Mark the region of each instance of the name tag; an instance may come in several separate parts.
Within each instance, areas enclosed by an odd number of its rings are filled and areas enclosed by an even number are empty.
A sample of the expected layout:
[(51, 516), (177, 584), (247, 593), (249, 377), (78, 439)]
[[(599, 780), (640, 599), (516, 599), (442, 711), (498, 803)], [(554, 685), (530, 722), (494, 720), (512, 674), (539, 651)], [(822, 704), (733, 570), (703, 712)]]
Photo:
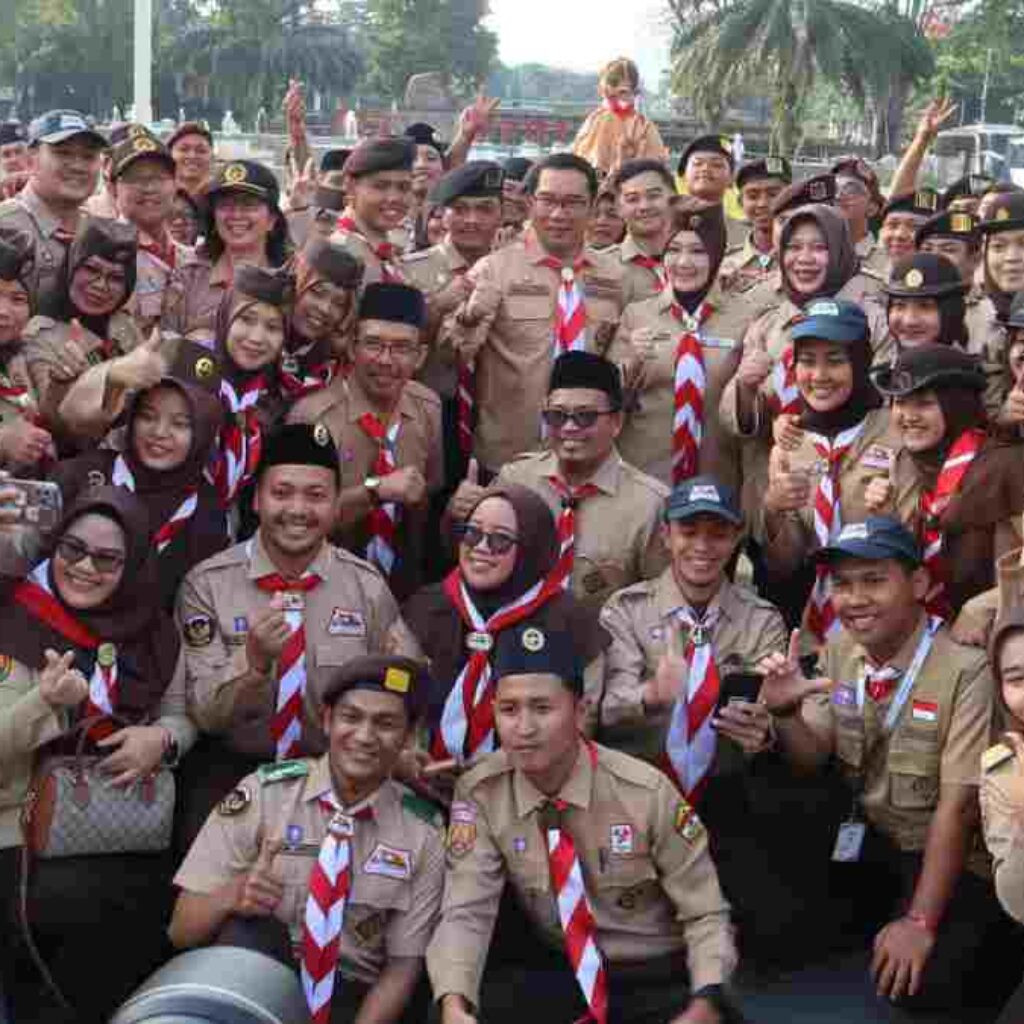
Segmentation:
[(862, 455), (860, 460), (861, 464), (864, 468), (884, 471), (888, 472), (890, 468), (893, 453), (891, 449), (882, 445), (870, 445)]
[(508, 291), (508, 296), (533, 296), (548, 297), (550, 294), (550, 290), (546, 285), (527, 282), (518, 282), (510, 285)]
[(840, 863), (856, 863), (860, 858), (866, 831), (865, 823), (854, 821), (842, 822), (839, 828), (832, 856), (832, 861)]
[(739, 344), (736, 340), (728, 338), (714, 337), (706, 337), (702, 339), (702, 347), (725, 350), (732, 350), (737, 348)]

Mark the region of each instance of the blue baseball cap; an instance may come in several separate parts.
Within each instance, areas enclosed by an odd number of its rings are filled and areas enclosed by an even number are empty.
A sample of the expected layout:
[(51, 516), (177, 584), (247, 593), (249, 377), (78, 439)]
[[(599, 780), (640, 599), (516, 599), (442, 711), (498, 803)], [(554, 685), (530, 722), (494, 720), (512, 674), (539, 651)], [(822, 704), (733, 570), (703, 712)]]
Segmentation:
[(921, 552), (913, 534), (897, 519), (887, 516), (868, 517), (864, 522), (848, 524), (842, 528), (836, 540), (819, 550), (816, 555), (818, 561), (830, 562), (842, 557), (849, 557), (866, 560), (897, 559), (917, 567), (921, 564)]
[(34, 119), (29, 126), (28, 141), (30, 146), (35, 146), (41, 143), (57, 144), (79, 136), (84, 136), (97, 145), (105, 149), (108, 145), (107, 139), (91, 125), (81, 113), (71, 110), (51, 110)]
[(867, 318), (859, 305), (850, 301), (837, 299), (819, 299), (810, 301), (791, 328), (791, 337), (794, 342), (803, 339), (815, 339), (843, 343), (850, 343), (866, 339), (870, 332)]
[(676, 486), (670, 494), (665, 511), (665, 520), (671, 522), (678, 522), (687, 520), (701, 514), (710, 514), (726, 520), (736, 526), (742, 525), (743, 519), (737, 498), (733, 490), (710, 476), (695, 476)]

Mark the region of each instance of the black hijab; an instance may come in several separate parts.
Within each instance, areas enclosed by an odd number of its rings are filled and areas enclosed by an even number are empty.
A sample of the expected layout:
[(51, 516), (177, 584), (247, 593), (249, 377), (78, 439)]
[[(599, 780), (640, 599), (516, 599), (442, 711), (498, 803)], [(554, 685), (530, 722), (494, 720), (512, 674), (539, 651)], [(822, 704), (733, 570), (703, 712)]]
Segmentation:
[(813, 298), (835, 296), (857, 272), (858, 259), (850, 238), (846, 223), (840, 213), (831, 207), (820, 204), (813, 204), (797, 209), (785, 224), (781, 232), (779, 251), (783, 255), (796, 228), (802, 223), (813, 222), (823, 235), (828, 251), (829, 260), (823, 284), (813, 295), (796, 291), (790, 284), (783, 265), (782, 274), (783, 288), (793, 304), (803, 306)]

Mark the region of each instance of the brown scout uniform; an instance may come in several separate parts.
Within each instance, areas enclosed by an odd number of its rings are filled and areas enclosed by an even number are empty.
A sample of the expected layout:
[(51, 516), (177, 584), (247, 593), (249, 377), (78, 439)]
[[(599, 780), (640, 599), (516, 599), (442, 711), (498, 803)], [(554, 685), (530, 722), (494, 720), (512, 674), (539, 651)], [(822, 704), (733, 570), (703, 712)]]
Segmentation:
[(654, 270), (634, 262), (634, 258), (648, 255), (637, 244), (628, 232), (623, 241), (607, 250), (608, 255), (617, 255), (621, 263), (630, 303), (640, 302), (659, 294), (662, 290), (661, 280)]
[[(954, 643), (945, 627), (938, 631), (897, 724), (887, 739), (882, 737), (881, 728), (891, 697), (880, 705), (866, 696), (863, 714), (856, 707), (856, 682), (868, 662), (865, 650), (843, 634), (824, 649), (824, 675), (835, 681), (831, 693), (809, 697), (802, 706), (802, 717), (814, 732), (831, 741), (843, 772), (850, 777), (861, 776), (864, 786), (860, 802), (869, 821), (905, 852), (922, 852), (942, 786), (979, 786), (979, 761), (988, 741), (994, 684), (984, 651)], [(918, 628), (888, 665), (906, 672), (928, 620), (922, 611)]]
[[(382, 282), (384, 278), (383, 264), (375, 250), (363, 235), (337, 227), (329, 239), (330, 243), (343, 247), (363, 264), (364, 272), (360, 292), (369, 284)], [(396, 245), (393, 260), (390, 265), (398, 272), (394, 275), (405, 281), (405, 275), (401, 263), (402, 249)], [(349, 208), (342, 215), (356, 218)], [(389, 235), (388, 242), (394, 246), (394, 235)]]
[[(581, 743), (575, 767), (557, 796), (567, 803), (566, 827), (574, 839), (596, 928), (597, 944), (610, 967), (686, 952), (691, 991), (727, 981), (737, 961), (724, 901), (701, 823), (664, 774), (623, 753), (596, 745), (596, 766), (587, 747)], [(550, 878), (548, 858), (538, 813), (548, 799), (524, 776), (510, 767), (505, 753), (499, 750), (458, 780), (448, 841), (449, 858), (441, 921), (427, 952), (427, 965), (435, 997), (458, 993), (478, 1005), (480, 985), (501, 893), (507, 878), (544, 944), (557, 951), (565, 946)]]
[[(575, 551), (572, 585), (573, 596), (589, 607), (598, 609), (613, 592), (640, 580), (657, 576), (667, 564), (668, 558), (660, 533), (664, 503), (669, 493), (668, 487), (624, 461), (614, 450), (589, 480), (601, 493), (582, 499), (575, 513)], [(546, 501), (557, 521), (562, 509), (562, 499), (549, 480), (558, 474), (557, 458), (551, 451), (526, 454), (505, 465), (498, 478), (499, 484), (522, 484), (539, 495)]]
[(890, 263), (887, 253), (881, 244), (869, 233), (854, 245), (854, 250), (860, 262), (860, 268), (862, 273), (877, 283), (888, 282)]
[[(249, 668), (245, 647), (251, 618), (269, 607), (273, 595), (256, 587), (256, 579), (277, 572), (257, 535), (210, 558), (191, 570), (182, 584), (175, 613), (184, 638), (190, 707), (203, 731), (223, 735), (228, 745), (241, 754), (272, 758), (275, 748), (270, 729), (276, 695), (276, 682), (273, 672), (259, 679)], [(418, 645), (402, 621), (395, 601), (377, 569), (346, 551), (325, 543), (309, 569), (323, 581), (303, 596), (307, 679), (302, 730), (303, 747), (319, 754), (326, 746), (319, 719), (320, 697), (330, 676), (353, 656), (371, 653), (419, 654)]]
[[(540, 262), (549, 257), (531, 233), (481, 260), (468, 272), (475, 289), (469, 303), (483, 313), (483, 322), (466, 332), (465, 342), (475, 353), (475, 399), (477, 415), (473, 452), (485, 469), (495, 472), (520, 453), (540, 447), (541, 412), (547, 392), (554, 351), (553, 335), (560, 275)], [(617, 255), (589, 250), (584, 252), (583, 288), (587, 315), (586, 348), (601, 352), (613, 335), (623, 307), (630, 299)], [(453, 330), (451, 340), (461, 338), (461, 332)]]
[(43, 293), (54, 289), (60, 276), (74, 231), (62, 232), (60, 221), (37, 194), (29, 182), (17, 196), (0, 203), (0, 223), (26, 232), (33, 239), (35, 259), (32, 274), (31, 294), (36, 305)]
[(25, 405), (11, 397), (0, 397), (0, 468), (7, 470), (15, 470), (19, 468), (18, 464), (13, 463), (3, 450), (3, 433), (17, 421), (38, 411), (38, 403), (24, 353), (19, 346), (13, 345), (7, 347), (18, 349), (8, 357), (0, 371), (0, 388), (21, 387), (26, 388)]
[[(673, 295), (669, 292), (626, 307), (608, 358), (619, 363), (638, 353), (629, 340), (634, 331), (645, 328), (653, 331), (653, 337), (642, 348), (644, 383), (629, 405), (625, 425), (617, 443), (625, 461), (671, 485), (672, 470), (676, 351), (683, 326), (672, 314)], [(713, 289), (707, 299), (716, 309), (699, 331), (708, 384), (704, 398), (704, 431), (699, 456), (699, 473), (712, 476), (739, 492), (741, 482), (740, 445), (735, 437), (723, 430), (717, 413), (723, 390), (739, 364), (742, 332), (747, 322), (743, 310), (735, 309), (718, 289)]]
[(755, 286), (772, 278), (779, 267), (775, 253), (764, 254), (754, 246), (752, 231), (741, 245), (729, 248), (724, 256), (719, 273), (719, 278), (725, 291), (730, 295), (746, 293)]
[[(423, 957), (438, 918), (444, 875), (444, 851), (441, 819), (431, 805), (389, 778), (372, 796), (344, 810), (353, 815), (368, 807), (372, 816), (356, 820), (352, 838), (351, 889), (346, 903), (340, 940), (338, 970), (343, 977), (373, 985), (390, 959)], [(271, 867), (285, 892), (273, 915), (287, 927), (294, 944), (300, 946), (310, 876), (331, 817), (317, 801), (332, 790), (329, 756), (267, 764), (245, 779), (224, 799), (206, 821), (173, 881), (185, 891), (209, 895), (255, 865), (264, 839), (280, 839), (283, 844)]]
[(231, 287), (233, 276), (231, 261), (225, 253), (214, 263), (199, 251), (186, 251), (172, 273), (164, 291), (163, 310), (160, 322), (161, 328), (200, 342), (210, 348), (214, 346), (216, 312), (226, 291)]
[[(614, 638), (606, 654), (605, 684), (597, 735), (600, 740), (624, 752), (651, 762), (663, 754), (672, 706), (645, 708), (641, 697), (643, 684), (655, 675), (659, 662), (666, 652), (671, 629), (680, 629), (683, 648), (689, 640), (689, 629), (672, 617), (675, 610), (687, 604), (669, 567), (656, 579), (644, 581), (614, 593), (601, 611), (600, 622)], [(783, 619), (775, 607), (746, 588), (725, 580), (713, 600), (722, 613), (711, 638), (719, 674), (753, 671), (765, 656), (786, 650), (788, 635)]]
[(1024, 775), (1012, 748), (1002, 742), (987, 750), (982, 757), (982, 777), (980, 793), (980, 802), (985, 843), (992, 857), (996, 893), (1005, 911), (1018, 922), (1024, 922)]

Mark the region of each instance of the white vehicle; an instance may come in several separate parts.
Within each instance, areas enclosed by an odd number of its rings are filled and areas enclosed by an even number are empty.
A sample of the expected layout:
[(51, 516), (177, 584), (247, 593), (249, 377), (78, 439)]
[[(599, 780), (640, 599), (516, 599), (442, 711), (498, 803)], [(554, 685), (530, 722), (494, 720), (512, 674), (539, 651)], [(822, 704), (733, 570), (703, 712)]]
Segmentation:
[(1024, 186), (1024, 130), (1020, 125), (1000, 124), (975, 124), (942, 131), (937, 135), (933, 158), (939, 187), (944, 188), (968, 173), (982, 174), (998, 180), (1011, 180)]

